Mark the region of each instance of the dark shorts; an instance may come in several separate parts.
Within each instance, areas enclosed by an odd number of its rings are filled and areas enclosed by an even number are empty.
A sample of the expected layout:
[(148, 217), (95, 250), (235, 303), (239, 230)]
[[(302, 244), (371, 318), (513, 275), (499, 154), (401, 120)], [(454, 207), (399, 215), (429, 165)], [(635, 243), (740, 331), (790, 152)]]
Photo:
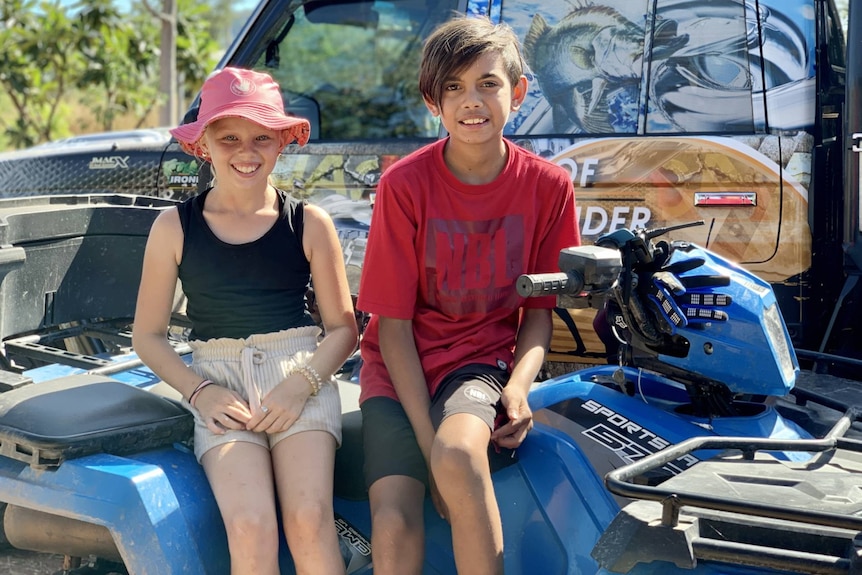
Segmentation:
[[(427, 486), (429, 473), (408, 418), (400, 403), (388, 397), (375, 397), (365, 401), (360, 405), (363, 421), (363, 438), (365, 458), (364, 466), (366, 487), (370, 487), (378, 479), (393, 475), (402, 475), (414, 478)], [(489, 365), (471, 364), (455, 371), (445, 377), (431, 402), (430, 415), (435, 429), (449, 416), (458, 413), (470, 413), (480, 418), (493, 430), (499, 412), (501, 391), (509, 377), (508, 372)], [(505, 449), (502, 459), (492, 447), (488, 453), (494, 455), (493, 460), (512, 460), (512, 452)], [(501, 465), (491, 463), (494, 469)]]

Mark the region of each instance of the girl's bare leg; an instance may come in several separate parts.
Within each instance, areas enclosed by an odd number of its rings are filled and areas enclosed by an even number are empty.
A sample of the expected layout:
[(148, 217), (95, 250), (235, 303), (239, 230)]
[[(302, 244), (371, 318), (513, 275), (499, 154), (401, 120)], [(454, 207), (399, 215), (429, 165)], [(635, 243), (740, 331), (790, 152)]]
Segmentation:
[(271, 461), (268, 449), (256, 444), (245, 442), (235, 442), (215, 447), (204, 454), (201, 461), (215, 496), (226, 528), (230, 553), (232, 575), (279, 575), (278, 558), (279, 542)]
[(278, 442), (272, 449), (273, 464), (286, 536), (298, 575), (344, 575), (345, 565), (340, 552), (334, 520), (333, 501), (334, 465), (336, 442), (332, 435), (323, 431), (305, 431), (288, 437)]

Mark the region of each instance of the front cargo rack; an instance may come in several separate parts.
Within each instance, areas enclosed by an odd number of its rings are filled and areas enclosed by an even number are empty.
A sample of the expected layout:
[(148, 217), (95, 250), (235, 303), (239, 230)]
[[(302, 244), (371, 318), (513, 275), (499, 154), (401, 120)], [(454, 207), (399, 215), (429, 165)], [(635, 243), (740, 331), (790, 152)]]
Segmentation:
[[(701, 561), (775, 569), (793, 573), (821, 575), (862, 573), (862, 440), (843, 437), (862, 412), (853, 406), (842, 415), (823, 439), (791, 440), (731, 437), (695, 437), (606, 474), (605, 483), (610, 492), (636, 500), (622, 509), (591, 552), (602, 567), (614, 572), (627, 573), (641, 564), (662, 560), (684, 568), (694, 568)], [(658, 485), (639, 484), (638, 477), (679, 457), (700, 450), (718, 450), (719, 456), (702, 462)], [(781, 457), (778, 452), (795, 454)]]

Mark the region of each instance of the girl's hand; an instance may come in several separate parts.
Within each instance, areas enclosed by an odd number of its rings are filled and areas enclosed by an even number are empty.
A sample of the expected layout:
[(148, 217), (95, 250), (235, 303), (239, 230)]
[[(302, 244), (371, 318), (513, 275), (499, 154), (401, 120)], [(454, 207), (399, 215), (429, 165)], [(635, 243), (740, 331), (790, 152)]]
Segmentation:
[(237, 393), (217, 384), (207, 386), (200, 391), (195, 399), (195, 407), (205, 422), (209, 430), (218, 435), (224, 434), (226, 430), (231, 429), (240, 430), (245, 428), (252, 415), (248, 405)]
[(294, 373), (286, 378), (262, 399), (260, 408), (254, 409), (251, 417), (246, 424), (246, 429), (256, 432), (276, 433), (284, 431), (290, 428), (300, 415), (311, 392), (310, 384), (302, 374)]
[(501, 402), (508, 420), (492, 432), (490, 440), (500, 447), (511, 449), (518, 448), (525, 438), (529, 430), (533, 427), (532, 412), (528, 403), (526, 394), (517, 387), (507, 387), (502, 390)]

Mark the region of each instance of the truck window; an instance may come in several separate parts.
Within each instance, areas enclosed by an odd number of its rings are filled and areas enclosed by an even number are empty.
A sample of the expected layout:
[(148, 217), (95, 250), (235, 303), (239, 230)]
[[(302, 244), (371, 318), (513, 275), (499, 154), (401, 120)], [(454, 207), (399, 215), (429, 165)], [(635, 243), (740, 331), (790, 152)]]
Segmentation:
[[(700, 3), (669, 0), (605, 0), (599, 3), (543, 2), (526, 0), (502, 4), (501, 18), (515, 29), (522, 41), (531, 81), (531, 96), (510, 124), (509, 133), (520, 136), (642, 134), (666, 135), (695, 133), (746, 134), (765, 131), (767, 122), (761, 90), (807, 76), (801, 73), (793, 78), (775, 77), (808, 65), (808, 55), (791, 41), (802, 36), (798, 31), (786, 32), (791, 23), (761, 5), (760, 26), (752, 3), (729, 0), (716, 0)], [(758, 38), (762, 32), (775, 40), (760, 45)]]
[(403, 138), (438, 137), (438, 123), (427, 110), (418, 91), (418, 68), (422, 43), (435, 26), (451, 15), (458, 5), (458, 0), (373, 0), (358, 2), (335, 2), (325, 0), (308, 2), (294, 13), (277, 46), (267, 49), (253, 67), (270, 73), (285, 89), (285, 100), (287, 109), (312, 121), (312, 140), (369, 140)]

